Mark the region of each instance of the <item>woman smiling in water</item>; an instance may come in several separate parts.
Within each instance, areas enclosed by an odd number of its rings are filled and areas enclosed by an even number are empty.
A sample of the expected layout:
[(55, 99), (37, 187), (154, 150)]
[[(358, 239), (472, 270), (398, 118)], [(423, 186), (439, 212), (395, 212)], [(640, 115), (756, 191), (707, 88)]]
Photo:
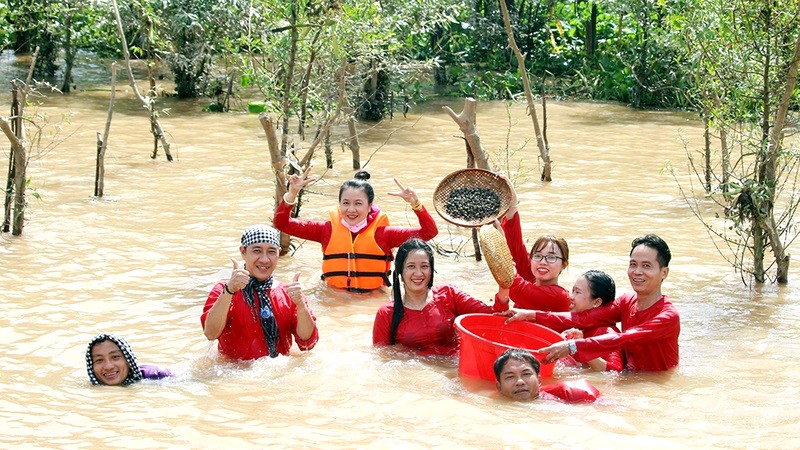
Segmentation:
[(152, 365), (139, 365), (131, 348), (124, 339), (113, 334), (102, 333), (95, 336), (89, 343), (86, 352), (86, 360), (88, 376), (93, 385), (128, 385), (144, 379), (158, 379), (168, 377), (172, 375), (168, 369)]

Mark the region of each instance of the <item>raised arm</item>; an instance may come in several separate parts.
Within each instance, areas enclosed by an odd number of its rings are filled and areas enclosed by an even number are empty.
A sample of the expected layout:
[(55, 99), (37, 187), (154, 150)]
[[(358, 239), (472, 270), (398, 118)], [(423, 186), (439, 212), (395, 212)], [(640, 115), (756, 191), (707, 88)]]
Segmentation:
[(299, 347), (303, 350), (308, 350), (314, 346), (318, 338), (318, 332), (313, 314), (308, 306), (307, 301), (302, 292), (302, 288), (299, 281), (301, 273), (297, 272), (292, 281), (287, 287), (287, 292), (289, 297), (295, 305), (296, 309), (295, 315), (296, 319), (295, 329), (294, 333)]
[(249, 272), (244, 269), (240, 269), (237, 261), (232, 260), (233, 270), (230, 278), (228, 282), (223, 284), (217, 284), (209, 294), (201, 320), (203, 327), (204, 334), (208, 340), (213, 340), (218, 338), (226, 325), (233, 295), (247, 285), (249, 278)]
[(508, 213), (502, 222), (502, 227), (517, 273), (524, 279), (530, 282), (534, 282), (535, 278), (531, 269), (531, 264), (529, 255), (524, 243), (521, 228), (521, 224), (519, 215), (514, 207), (514, 214), (509, 218)]

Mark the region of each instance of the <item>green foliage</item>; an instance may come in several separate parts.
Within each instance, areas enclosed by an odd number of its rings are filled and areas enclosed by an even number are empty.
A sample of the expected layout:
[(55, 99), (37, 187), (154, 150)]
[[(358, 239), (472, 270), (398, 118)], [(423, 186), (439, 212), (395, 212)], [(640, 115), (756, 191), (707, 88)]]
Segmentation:
[[(792, 0), (761, 1), (757, 0), (739, 0), (731, 4), (715, 0), (695, 0), (690, 6), (674, 12), (675, 25), (681, 28), (682, 69), (692, 75), (693, 84), (685, 87), (687, 97), (707, 118), (714, 134), (726, 137), (727, 148), (713, 152), (710, 178), (715, 181), (707, 198), (718, 205), (714, 218), (722, 220), (723, 226), (706, 225), (714, 236), (733, 251), (732, 265), (743, 274), (752, 275), (757, 282), (765, 282), (769, 266), (775, 268), (774, 279), (786, 283), (788, 266), (786, 248), (798, 237), (794, 214), (800, 204), (800, 173), (796, 149), (774, 129), (785, 120), (780, 112), (797, 105), (798, 85), (787, 77), (800, 31), (800, 4)], [(783, 95), (788, 86), (794, 96), (785, 104)], [(766, 260), (770, 251), (771, 261)]]

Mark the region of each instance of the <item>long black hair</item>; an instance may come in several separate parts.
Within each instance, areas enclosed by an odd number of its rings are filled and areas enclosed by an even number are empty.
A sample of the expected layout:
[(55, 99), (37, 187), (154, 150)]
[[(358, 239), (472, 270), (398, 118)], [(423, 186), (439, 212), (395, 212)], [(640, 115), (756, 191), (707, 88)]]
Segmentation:
[(346, 181), (340, 186), (339, 195), (339, 200), (340, 202), (344, 190), (348, 188), (361, 189), (365, 191), (370, 205), (374, 202), (374, 188), (366, 181), (372, 176), (365, 170), (359, 170), (354, 176), (354, 178)]
[(433, 284), (434, 264), (434, 257), (432, 248), (424, 241), (418, 238), (411, 238), (399, 246), (396, 254), (394, 271), (393, 276), (393, 293), (394, 307), (389, 337), (390, 344), (395, 344), (395, 337), (397, 329), (404, 313), (404, 307), (400, 284), (402, 278), (403, 268), (406, 260), (409, 253), (416, 250), (423, 250), (428, 256), (431, 274), (428, 284), (428, 288), (431, 288)]

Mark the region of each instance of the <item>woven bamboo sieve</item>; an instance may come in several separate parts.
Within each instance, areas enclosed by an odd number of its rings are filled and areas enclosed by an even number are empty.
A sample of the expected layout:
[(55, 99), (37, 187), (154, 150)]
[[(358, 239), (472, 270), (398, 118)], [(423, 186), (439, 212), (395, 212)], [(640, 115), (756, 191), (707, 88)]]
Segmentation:
[(480, 246), (488, 266), (493, 276), (501, 288), (509, 288), (513, 283), (515, 275), (515, 271), (513, 259), (506, 241), (501, 232), (492, 226), (484, 226), (480, 229), (479, 238)]
[[(456, 171), (443, 178), (434, 192), (433, 197), (434, 206), (438, 214), (446, 221), (459, 226), (476, 228), (491, 223), (505, 214), (511, 205), (511, 187), (507, 180), (492, 172), (484, 169), (471, 168)], [(463, 187), (479, 187), (491, 190), (497, 194), (500, 201), (500, 206), (496, 214), (480, 219), (470, 220), (454, 217), (447, 213), (445, 205), (452, 192)]]

